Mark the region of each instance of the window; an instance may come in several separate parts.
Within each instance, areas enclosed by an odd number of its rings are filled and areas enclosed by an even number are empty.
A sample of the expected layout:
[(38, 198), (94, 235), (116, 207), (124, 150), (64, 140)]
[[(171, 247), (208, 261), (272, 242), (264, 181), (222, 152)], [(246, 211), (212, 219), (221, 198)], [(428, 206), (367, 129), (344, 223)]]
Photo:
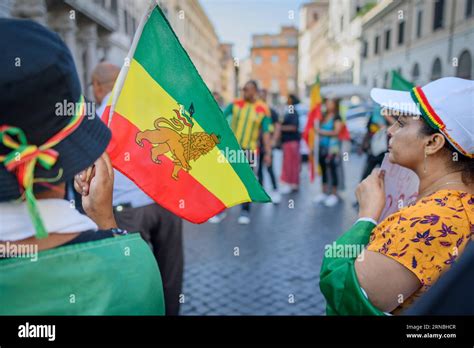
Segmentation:
[(131, 19), (132, 26), (131, 29), (131, 35), (133, 36), (135, 32), (136, 28), (136, 20), (133, 16)]
[(472, 77), (472, 60), (470, 52), (466, 50), (461, 53), (459, 60), (458, 65), (456, 72), (456, 76), (465, 79), (471, 79)]
[(379, 51), (379, 37), (378, 34), (375, 38), (374, 47), (374, 55), (377, 55)]
[(128, 14), (126, 10), (124, 8), (123, 12), (124, 24), (124, 32), (127, 33), (128, 33), (128, 28), (129, 24), (128, 23)]
[(272, 46), (278, 46), (278, 39), (274, 38), (271, 42), (272, 42)]
[(340, 31), (342, 32), (344, 28), (344, 16), (341, 16), (340, 21)]
[(362, 56), (363, 58), (367, 58), (368, 54), (368, 43), (365, 39), (363, 42), (362, 52)]
[(415, 84), (418, 80), (420, 75), (419, 67), (419, 64), (417, 63), (415, 63), (412, 69), (412, 79)]
[(401, 21), (398, 26), (398, 45), (402, 45), (404, 42), (404, 35), (405, 25), (405, 21)]
[(260, 56), (256, 56), (254, 60), (256, 65), (260, 65), (262, 62), (262, 57)]
[(423, 11), (421, 10), (419, 10), (417, 14), (417, 22), (416, 37), (419, 38), (422, 36), (422, 27)]
[(291, 64), (295, 64), (296, 60), (296, 55), (294, 54), (290, 54), (288, 57), (288, 62)]
[(294, 92), (296, 88), (296, 83), (294, 78), (288, 78), (287, 83), (287, 88), (289, 92)]
[(291, 46), (296, 46), (297, 44), (297, 39), (294, 37), (288, 37), (287, 40), (288, 45)]
[(389, 73), (387, 72), (384, 73), (383, 88), (388, 88)]
[(435, 0), (434, 7), (434, 9), (433, 30), (436, 30), (443, 27), (444, 11), (444, 0)]
[(279, 59), (278, 55), (272, 55), (271, 59), (272, 63), (278, 63)]
[(117, 0), (111, 0), (111, 9), (114, 14), (118, 14), (118, 11)]
[(385, 31), (385, 50), (389, 50), (390, 49), (390, 45), (391, 31), (390, 29), (389, 29)]
[(441, 62), (440, 58), (436, 58), (434, 62), (433, 62), (431, 74), (431, 81), (437, 80), (438, 79), (442, 77), (442, 69)]
[(468, 18), (474, 15), (474, 0), (466, 0), (465, 15), (466, 18)]
[(279, 88), (278, 81), (277, 79), (272, 79), (271, 82), (271, 91), (274, 92), (278, 92)]

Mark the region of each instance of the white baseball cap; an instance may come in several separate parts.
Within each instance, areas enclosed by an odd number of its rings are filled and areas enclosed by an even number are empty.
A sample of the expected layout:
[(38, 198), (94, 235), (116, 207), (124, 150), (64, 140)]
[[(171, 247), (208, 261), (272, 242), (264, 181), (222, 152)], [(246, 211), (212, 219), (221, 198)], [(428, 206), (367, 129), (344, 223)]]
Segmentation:
[(383, 107), (391, 110), (395, 110), (403, 114), (422, 116), (427, 123), (432, 127), (440, 131), (453, 146), (457, 150), (464, 155), (473, 158), (474, 156), (474, 81), (453, 77), (445, 77), (429, 83), (422, 87), (415, 87), (410, 91), (399, 91), (386, 89), (372, 88), (371, 93), (372, 99)]

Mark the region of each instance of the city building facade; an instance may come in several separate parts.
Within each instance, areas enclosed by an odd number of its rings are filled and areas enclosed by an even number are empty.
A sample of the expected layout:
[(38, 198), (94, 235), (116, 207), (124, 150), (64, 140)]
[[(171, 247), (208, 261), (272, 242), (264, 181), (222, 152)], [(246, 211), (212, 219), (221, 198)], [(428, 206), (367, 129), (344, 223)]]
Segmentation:
[(221, 68), (221, 86), (220, 93), (225, 103), (229, 103), (236, 97), (237, 85), (237, 67), (238, 63), (234, 58), (232, 53), (233, 49), (233, 45), (229, 43), (221, 43), (220, 46)]
[(260, 86), (268, 90), (271, 97), (272, 104), (283, 104), (286, 100), (288, 94), (297, 92), (298, 54), (298, 29), (291, 26), (283, 26), (279, 34), (261, 34), (253, 35), (252, 39), (251, 56), (251, 67), (252, 77), (257, 80)]
[[(50, 28), (61, 36), (73, 54), (81, 82), (84, 87), (86, 96), (91, 97), (91, 72), (100, 61), (106, 60), (121, 66), (129, 50), (137, 26), (150, 3), (150, 0), (2, 0), (0, 4), (0, 17), (15, 17), (32, 19)], [(212, 24), (197, 0), (161, 0), (157, 1), (200, 74), (210, 89), (218, 91), (222, 89), (223, 77), (222, 71), (223, 59), (219, 41)]]
[(315, 0), (303, 5), (300, 10), (299, 59), (299, 73), (298, 90), (303, 100), (309, 96), (309, 89), (319, 74), (321, 85), (338, 84), (358, 84), (360, 80), (360, 39), (363, 14), (376, 5), (377, 1), (361, 0)]
[(384, 0), (365, 15), (363, 19), (361, 38), (361, 83), (369, 87), (390, 87), (390, 71), (395, 70), (413, 83), (422, 85), (444, 76), (456, 76), (469, 79), (474, 79), (474, 66), (473, 62), (474, 46), (474, 0), (423, 0), (411, 1), (407, 0), (391, 1)]

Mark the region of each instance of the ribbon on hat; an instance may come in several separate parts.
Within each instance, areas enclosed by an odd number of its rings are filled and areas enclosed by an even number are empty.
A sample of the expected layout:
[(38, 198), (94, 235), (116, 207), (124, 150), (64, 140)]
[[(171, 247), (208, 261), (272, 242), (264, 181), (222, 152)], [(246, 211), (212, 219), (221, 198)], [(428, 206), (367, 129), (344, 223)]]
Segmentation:
[(446, 127), (444, 123), (431, 106), (422, 89), (420, 86), (415, 86), (411, 91), (411, 96), (415, 103), (419, 105), (419, 109), (422, 114), (431, 127), (437, 130), (442, 130)]
[(417, 105), (423, 117), (432, 128), (441, 132), (454, 147), (458, 151), (465, 156), (473, 158), (473, 155), (469, 153), (452, 138), (449, 133), (447, 129), (445, 124), (441, 118), (430, 104), (425, 94), (420, 86), (417, 86), (412, 89), (410, 93), (413, 100)]
[(52, 148), (72, 133), (80, 124), (83, 118), (85, 111), (85, 102), (82, 94), (77, 105), (76, 111), (70, 122), (61, 130), (43, 144), (39, 146), (28, 143), (24, 132), (19, 128), (7, 125), (0, 126), (0, 141), (7, 147), (13, 150), (6, 155), (0, 155), (0, 163), (3, 163), (7, 170), (15, 174), (22, 190), (24, 191), (26, 201), (29, 213), (36, 231), (36, 239), (44, 238), (48, 235), (38, 210), (35, 197), (33, 191), (35, 164), (41, 165), (45, 169), (50, 170), (56, 163), (59, 156), (58, 152)]

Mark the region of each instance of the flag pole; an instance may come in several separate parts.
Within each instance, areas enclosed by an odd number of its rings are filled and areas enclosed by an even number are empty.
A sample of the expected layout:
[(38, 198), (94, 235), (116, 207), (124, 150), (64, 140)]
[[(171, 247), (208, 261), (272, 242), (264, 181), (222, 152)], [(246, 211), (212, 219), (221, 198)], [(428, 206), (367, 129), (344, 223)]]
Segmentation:
[(150, 3), (147, 9), (143, 15), (136, 30), (131, 46), (125, 59), (113, 88), (112, 95), (112, 99), (111, 106), (109, 110), (108, 121), (108, 127), (110, 127), (112, 120), (116, 103), (119, 97), (121, 92), (127, 75), (130, 67), (130, 63), (135, 53), (137, 45), (143, 31), (145, 25), (152, 12), (157, 5), (156, 0), (150, 0)]

